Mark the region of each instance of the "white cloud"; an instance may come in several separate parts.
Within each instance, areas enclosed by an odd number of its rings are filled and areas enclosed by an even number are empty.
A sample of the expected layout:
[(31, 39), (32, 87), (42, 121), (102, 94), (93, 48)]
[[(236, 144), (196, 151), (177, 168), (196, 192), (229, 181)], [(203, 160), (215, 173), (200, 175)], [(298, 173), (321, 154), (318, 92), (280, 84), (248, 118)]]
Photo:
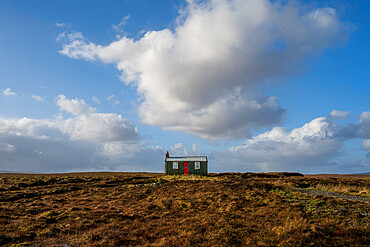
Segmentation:
[(359, 138), (368, 139), (370, 139), (370, 111), (368, 111), (362, 113), (359, 118), (359, 126), (357, 134)]
[(113, 94), (107, 97), (108, 102), (109, 101), (112, 100), (115, 96), (115, 94)]
[(20, 119), (0, 119), (0, 134), (4, 135), (29, 137), (36, 139), (60, 139), (62, 136), (62, 132), (57, 125), (57, 119), (44, 120), (30, 119), (25, 117)]
[(92, 99), (95, 103), (100, 104), (101, 104), (100, 100), (96, 97), (94, 96), (93, 95)]
[(308, 14), (308, 19), (309, 19), (316, 25), (320, 27), (326, 28), (330, 27), (335, 26), (337, 25), (336, 20), (336, 12), (334, 9), (330, 8), (324, 8), (320, 9), (317, 9), (313, 11)]
[(119, 100), (115, 100), (112, 105), (114, 106), (117, 105), (121, 105), (121, 102)]
[(38, 95), (31, 95), (31, 97), (35, 100), (39, 102), (41, 102), (45, 101), (45, 97), (42, 97)]
[(92, 106), (87, 105), (83, 99), (80, 100), (76, 98), (71, 100), (66, 98), (67, 97), (63, 95), (59, 95), (57, 98), (57, 104), (60, 108), (60, 109), (65, 111), (71, 113), (76, 116), (81, 115), (88, 115), (96, 112), (96, 108), (90, 107)]
[(63, 123), (62, 129), (64, 133), (70, 134), (71, 139), (76, 140), (81, 140), (99, 143), (123, 140), (137, 140), (139, 137), (137, 127), (132, 124), (129, 120), (123, 119), (121, 115), (119, 115), (112, 113), (92, 113), (94, 114), (79, 116), (74, 118), (66, 119)]
[(370, 139), (365, 139), (367, 140), (363, 140), (362, 143), (362, 148), (365, 150), (370, 150)]
[(335, 10), (331, 8), (312, 9), (296, 4), (283, 4), (279, 1), (255, 0), (211, 0), (207, 1), (188, 1), (188, 6), (180, 12), (176, 27), (172, 30), (147, 31), (140, 40), (124, 37), (106, 46), (98, 45), (87, 41), (82, 35), (73, 39), (67, 38), (60, 53), (75, 59), (96, 60), (114, 64), (122, 73), (122, 78), (126, 83), (135, 85), (143, 100), (138, 110), (142, 121), (147, 124), (160, 126), (165, 129), (176, 130), (198, 135), (204, 138), (215, 139), (236, 139), (250, 136), (250, 129), (275, 124), (280, 121), (284, 111), (275, 101), (275, 97), (268, 97), (258, 90), (258, 85), (269, 81), (280, 80), (287, 76), (296, 74), (306, 57), (319, 53), (324, 49), (338, 42), (343, 32), (344, 26), (338, 19)]
[(337, 110), (333, 110), (328, 116), (327, 118), (331, 120), (338, 120), (345, 119), (350, 113), (350, 111), (343, 111)]
[(132, 124), (129, 120), (123, 119), (121, 115), (110, 113), (96, 113), (96, 109), (86, 104), (84, 100), (74, 99), (68, 99), (63, 95), (59, 95), (58, 98), (57, 103), (61, 110), (63, 110), (72, 113), (75, 117), (64, 120), (60, 125), (63, 132), (68, 134), (73, 140), (81, 140), (95, 142), (99, 143), (103, 142), (120, 141), (128, 140), (130, 141), (139, 139), (137, 127)]
[(3, 91), (3, 95), (6, 96), (15, 96), (18, 94), (14, 92), (9, 88), (8, 88), (4, 90)]
[[(308, 172), (327, 171), (340, 173), (342, 171), (334, 169), (347, 169), (346, 172), (350, 171), (351, 167), (348, 163), (335, 160), (340, 156), (343, 143), (347, 140), (358, 138), (358, 131), (363, 127), (361, 126), (365, 113), (361, 114), (360, 120), (358, 125), (352, 124), (338, 124), (333, 121), (333, 115), (339, 115), (342, 117), (349, 114), (334, 114), (333, 112), (327, 117), (323, 117), (317, 118), (299, 128), (291, 130), (281, 127), (275, 127), (271, 130), (247, 140), (241, 145), (232, 147), (228, 151), (217, 153), (217, 163), (220, 167), (227, 162), (232, 170), (240, 169), (259, 171), (295, 171)], [(356, 157), (357, 166), (352, 166), (353, 169), (364, 169), (366, 162), (359, 162)], [(368, 146), (367, 140), (363, 140), (363, 148), (366, 150)]]
[(16, 146), (8, 143), (4, 143), (0, 141), (0, 152), (2, 151), (7, 153), (11, 153), (15, 152), (16, 148)]
[(134, 148), (129, 151), (130, 145), (125, 142), (121, 143), (127, 148), (127, 152), (119, 155), (105, 151), (103, 154), (102, 149), (111, 143), (104, 143), (100, 144), (82, 141), (73, 141), (68, 138), (52, 139), (39, 139), (26, 136), (19, 136), (1, 133), (0, 138), (7, 146), (0, 144), (0, 170), (19, 171), (61, 172), (72, 171), (154, 171), (163, 171), (163, 164), (164, 154), (161, 148), (144, 145), (133, 144)]
[(196, 144), (193, 144), (191, 149), (188, 149), (185, 144), (181, 143), (177, 143), (171, 146), (170, 147), (170, 155), (173, 156), (190, 155), (199, 155), (201, 154), (199, 148), (200, 147)]
[(61, 118), (40, 120), (25, 118), (13, 120), (2, 119), (0, 123), (0, 133), (6, 133), (10, 135), (30, 137), (36, 139), (49, 139), (56, 140), (66, 138), (77, 141), (84, 141), (96, 143), (100, 143), (118, 141), (131, 143), (136, 142), (140, 139), (137, 127), (128, 120), (121, 117), (123, 116), (113, 113), (97, 113), (95, 109), (85, 103), (84, 100), (76, 99), (68, 99), (63, 95), (59, 95), (57, 99), (57, 103), (61, 110), (72, 113), (75, 116), (68, 118)]
[(83, 39), (83, 36), (81, 32), (63, 32), (59, 34), (56, 39), (58, 41), (64, 41), (62, 40), (72, 42), (76, 40)]
[(70, 23), (58, 22), (57, 23), (56, 21), (55, 26), (60, 27), (69, 27), (72, 25)]
[(369, 172), (370, 164), (370, 153), (367, 153), (364, 159), (360, 159), (354, 156), (349, 157), (348, 159), (341, 162), (339, 162), (335, 164), (335, 168), (337, 173), (360, 173)]
[(70, 117), (63, 117), (63, 115), (49, 119), (31, 119), (27, 118), (15, 119), (6, 119), (0, 118), (0, 169), (5, 170), (47, 171), (98, 170), (113, 170), (138, 171), (142, 170), (151, 171), (161, 171), (164, 152), (160, 147), (152, 146), (140, 142), (141, 138), (136, 126), (120, 115), (112, 113), (98, 113), (96, 109), (88, 105), (81, 99), (70, 99), (60, 94), (57, 98), (57, 104), (61, 111), (66, 111), (74, 115)]
[(129, 21), (130, 15), (126, 15), (128, 16), (123, 17), (121, 21), (121, 22), (116, 25), (112, 25), (113, 30), (115, 30), (117, 32), (123, 32), (123, 28), (127, 23), (128, 19)]
[(108, 143), (104, 143), (102, 146), (101, 150), (101, 154), (108, 157), (115, 156), (113, 157), (120, 156), (125, 155), (125, 156), (129, 155), (130, 156), (134, 154), (140, 149), (140, 145), (137, 143), (131, 144), (130, 142), (129, 144), (124, 142), (110, 142)]

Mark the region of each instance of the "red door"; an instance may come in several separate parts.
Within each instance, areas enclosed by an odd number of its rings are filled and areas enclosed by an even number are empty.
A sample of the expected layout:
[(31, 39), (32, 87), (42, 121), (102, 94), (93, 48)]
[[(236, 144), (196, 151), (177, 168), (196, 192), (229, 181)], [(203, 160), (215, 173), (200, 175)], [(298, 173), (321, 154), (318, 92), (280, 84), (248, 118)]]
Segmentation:
[(186, 162), (184, 164), (184, 175), (189, 175), (189, 164), (190, 163)]

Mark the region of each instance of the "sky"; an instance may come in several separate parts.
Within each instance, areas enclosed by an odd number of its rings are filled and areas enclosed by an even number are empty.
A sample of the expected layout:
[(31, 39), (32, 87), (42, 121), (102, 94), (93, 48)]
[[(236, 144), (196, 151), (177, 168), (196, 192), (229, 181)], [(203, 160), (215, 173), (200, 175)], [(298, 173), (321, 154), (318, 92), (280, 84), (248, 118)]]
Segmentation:
[(370, 2), (366, 0), (293, 1), (261, 0), (186, 0), (151, 1), (141, 0), (100, 1), (94, 0), (54, 1), (2, 0), (0, 4), (0, 170), (46, 172), (103, 171), (134, 171), (163, 172), (165, 151), (169, 151), (171, 155), (206, 155), (209, 159), (209, 172), (254, 172), (287, 171), (306, 173), (364, 173), (370, 171), (370, 54), (368, 46), (370, 42)]

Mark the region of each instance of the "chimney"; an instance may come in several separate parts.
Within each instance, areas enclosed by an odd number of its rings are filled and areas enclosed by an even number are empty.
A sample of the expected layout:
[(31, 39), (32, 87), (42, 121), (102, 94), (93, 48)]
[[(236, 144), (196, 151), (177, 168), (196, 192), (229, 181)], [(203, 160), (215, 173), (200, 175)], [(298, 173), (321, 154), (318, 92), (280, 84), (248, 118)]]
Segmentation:
[(166, 158), (169, 158), (169, 152), (167, 150), (166, 154)]

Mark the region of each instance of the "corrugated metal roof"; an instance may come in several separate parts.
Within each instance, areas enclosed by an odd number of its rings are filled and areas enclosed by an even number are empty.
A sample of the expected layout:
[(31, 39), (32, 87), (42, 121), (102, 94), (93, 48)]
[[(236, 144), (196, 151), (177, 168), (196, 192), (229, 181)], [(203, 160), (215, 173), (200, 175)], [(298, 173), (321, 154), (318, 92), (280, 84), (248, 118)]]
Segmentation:
[(207, 161), (207, 156), (190, 156), (188, 157), (172, 157), (166, 158), (166, 161), (181, 161), (179, 162), (184, 161)]

